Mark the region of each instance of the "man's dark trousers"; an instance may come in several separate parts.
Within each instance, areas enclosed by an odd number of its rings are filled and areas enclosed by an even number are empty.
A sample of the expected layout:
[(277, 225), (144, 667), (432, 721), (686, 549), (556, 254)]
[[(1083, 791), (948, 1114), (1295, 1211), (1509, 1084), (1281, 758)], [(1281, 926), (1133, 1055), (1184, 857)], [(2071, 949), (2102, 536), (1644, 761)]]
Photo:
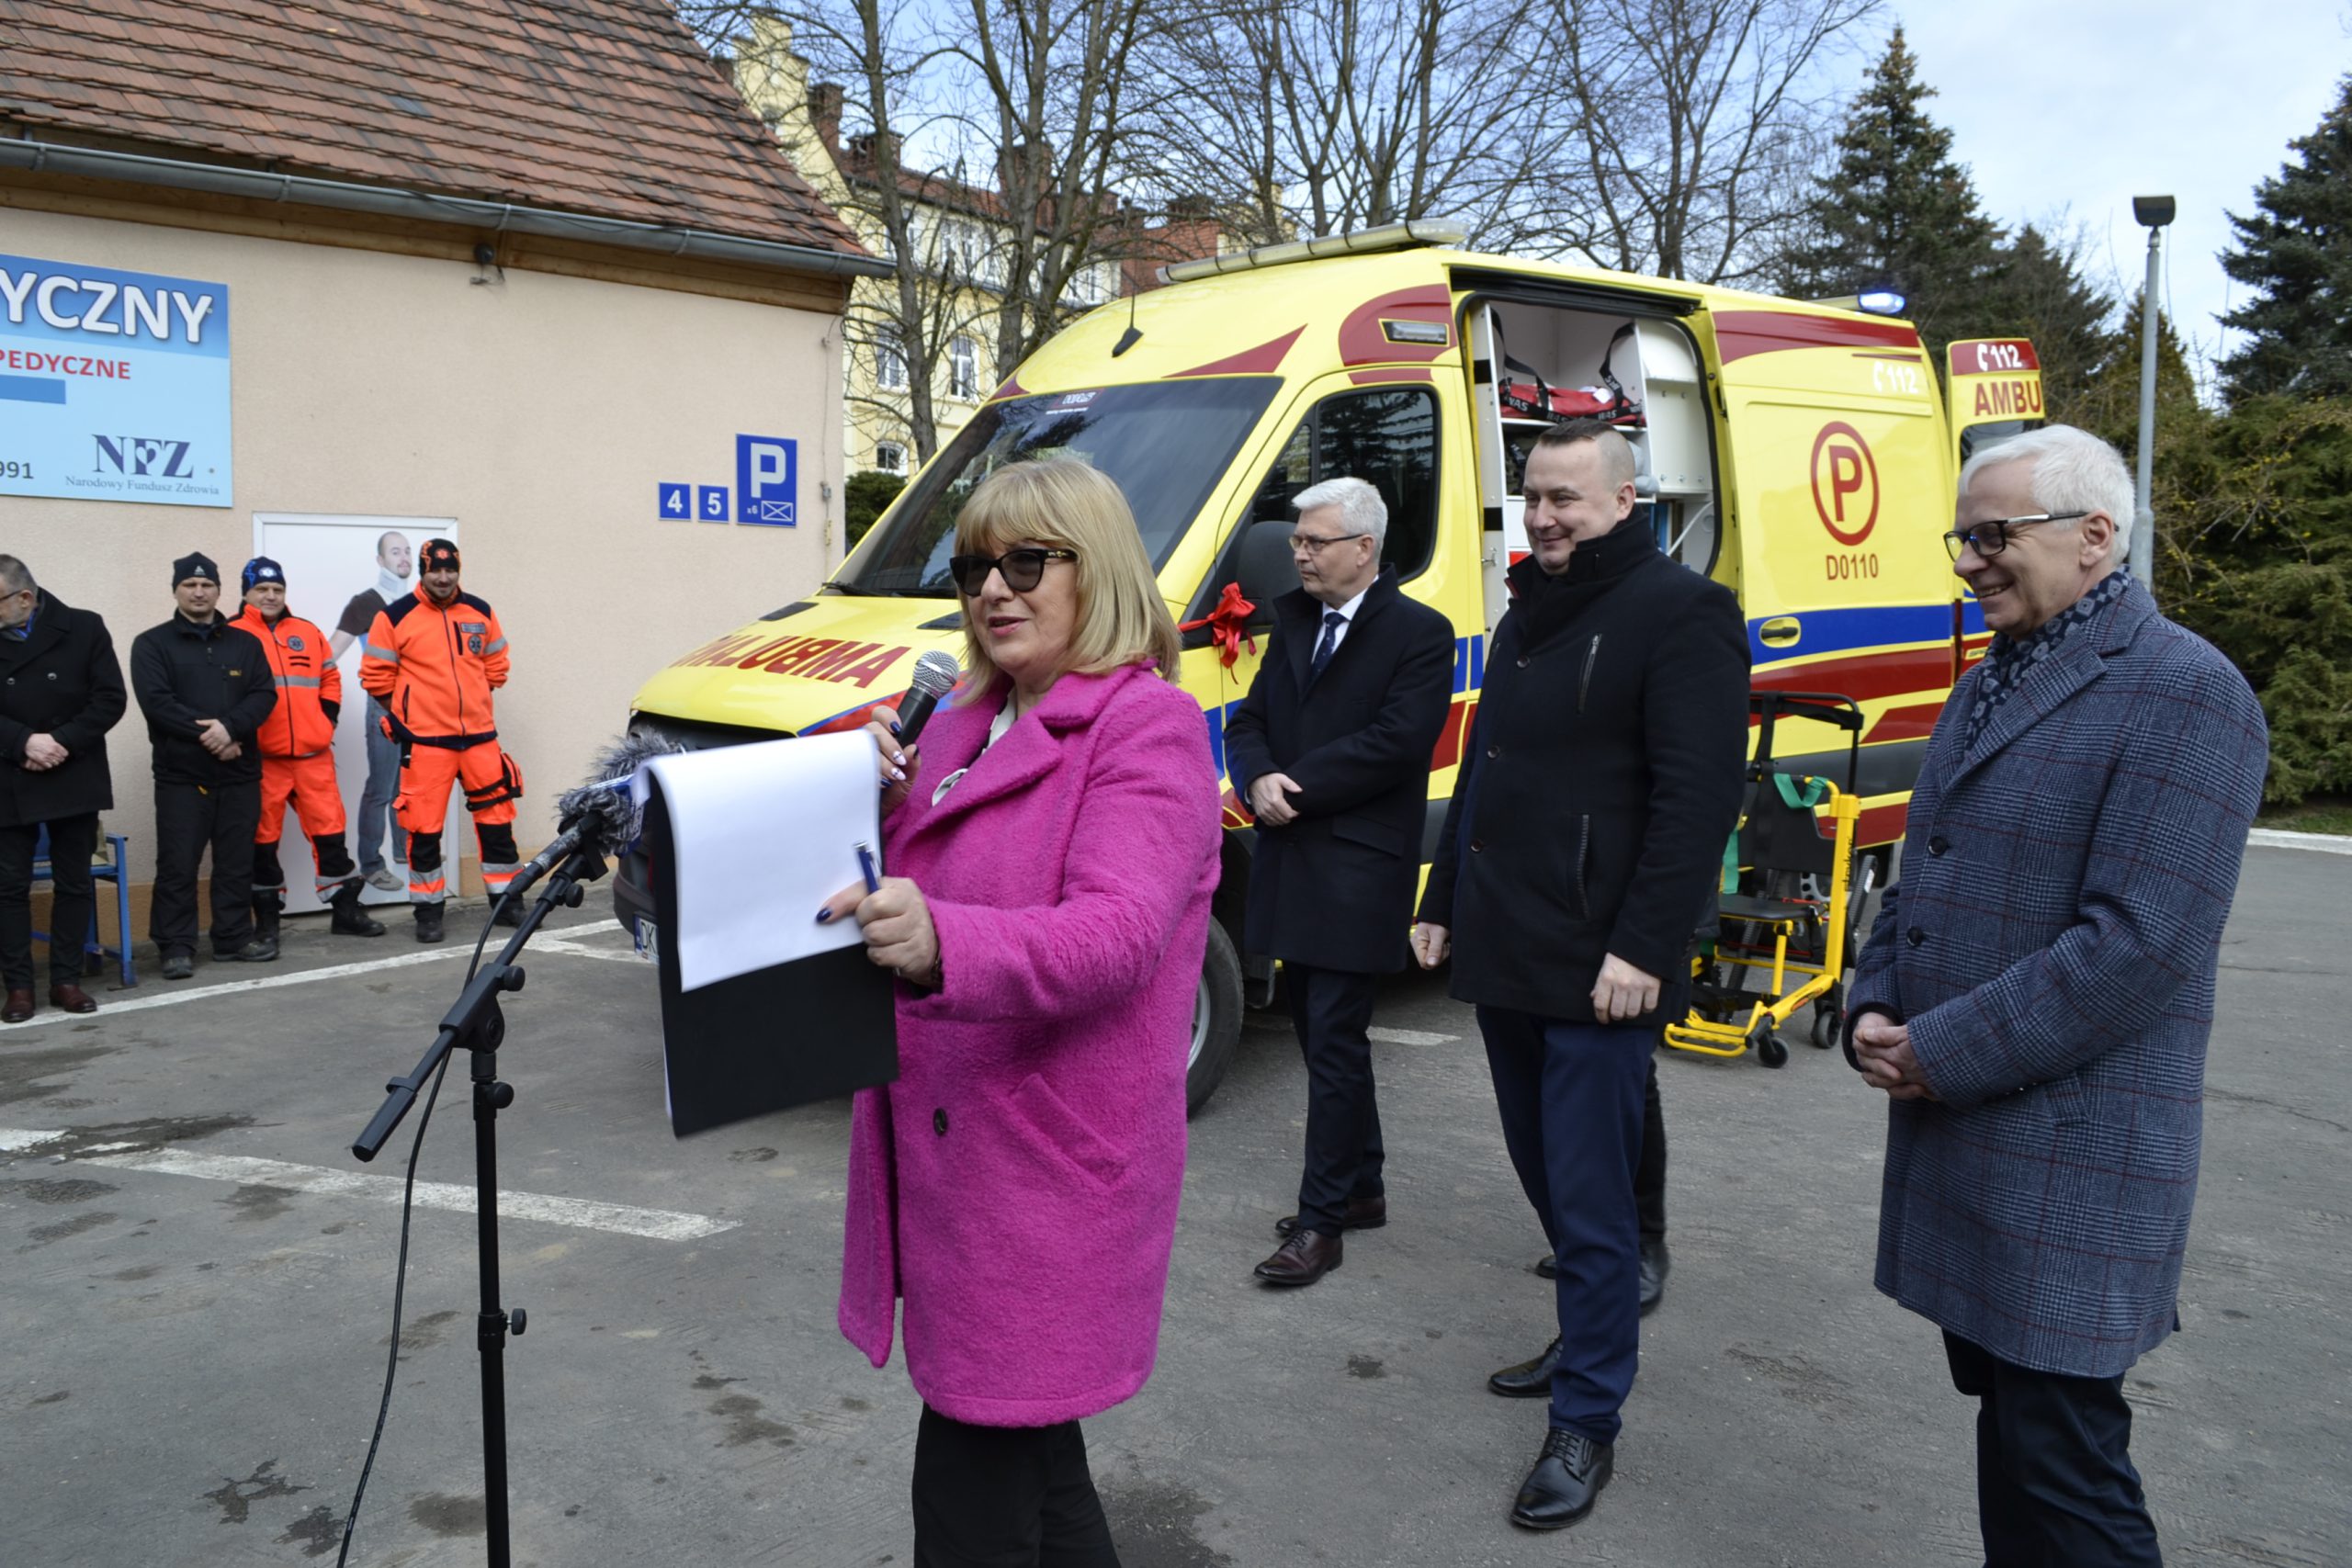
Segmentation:
[(1309, 1088), (1298, 1225), (1337, 1236), (1348, 1201), (1383, 1196), (1383, 1150), (1368, 1031), (1374, 1002), (1375, 976), (1286, 963), (1283, 978), (1307, 1071)]
[[(95, 909), (92, 862), (97, 838), (98, 816), (93, 812), (49, 821), (52, 899), (51, 916), (50, 970), (51, 986), (81, 984), (84, 948)], [(40, 823), (0, 828), (0, 964), (7, 989), (31, 989), (35, 984), (31, 952), (30, 884)]]
[(1601, 1444), (1614, 1443), (1638, 1365), (1639, 1245), (1634, 1176), (1643, 1152), (1643, 1089), (1656, 1038), (1655, 1026), (1623, 1027), (1569, 1021), (1481, 1005), (1476, 1011), (1492, 1073), (1506, 1145), (1527, 1196), (1543, 1223), (1559, 1269), (1555, 1293), (1562, 1348), (1554, 1376), (1550, 1427), (1577, 1431)]
[(150, 931), (162, 955), (194, 954), (198, 934), (196, 885), (200, 863), (208, 844), (211, 852), (211, 943), (215, 956), (232, 955), (253, 940), (252, 891), (254, 840), (260, 811), (259, 780), (209, 785), (157, 781), (157, 872), (151, 907)]
[(1980, 1522), (1987, 1568), (2159, 1568), (2161, 1556), (2139, 1475), (2127, 1452), (2132, 1415), (2121, 1393), (2121, 1376), (2093, 1378), (2037, 1371), (1999, 1359), (1976, 1344), (1945, 1331), (1944, 1341), (1954, 1383), (1960, 1393), (1978, 1397), (1977, 1447)]

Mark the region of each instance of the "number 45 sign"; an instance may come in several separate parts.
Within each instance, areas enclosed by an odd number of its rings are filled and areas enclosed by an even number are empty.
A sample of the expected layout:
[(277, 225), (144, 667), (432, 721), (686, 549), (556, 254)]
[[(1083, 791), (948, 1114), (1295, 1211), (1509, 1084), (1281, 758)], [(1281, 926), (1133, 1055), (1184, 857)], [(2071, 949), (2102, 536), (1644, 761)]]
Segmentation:
[(797, 526), (797, 442), (786, 438), (738, 434), (736, 441), (736, 520), (741, 524)]

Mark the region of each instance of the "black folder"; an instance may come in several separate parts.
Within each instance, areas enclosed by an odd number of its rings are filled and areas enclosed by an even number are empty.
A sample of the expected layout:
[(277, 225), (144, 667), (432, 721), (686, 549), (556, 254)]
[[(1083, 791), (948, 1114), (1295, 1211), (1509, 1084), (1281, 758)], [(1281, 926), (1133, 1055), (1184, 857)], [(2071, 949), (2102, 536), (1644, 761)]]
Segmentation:
[(684, 990), (680, 984), (677, 863), (669, 816), (657, 776), (645, 808), (640, 840), (650, 861), (664, 1051), (672, 1125), (678, 1137), (890, 1082), (898, 1077), (894, 976), (871, 962), (861, 943)]

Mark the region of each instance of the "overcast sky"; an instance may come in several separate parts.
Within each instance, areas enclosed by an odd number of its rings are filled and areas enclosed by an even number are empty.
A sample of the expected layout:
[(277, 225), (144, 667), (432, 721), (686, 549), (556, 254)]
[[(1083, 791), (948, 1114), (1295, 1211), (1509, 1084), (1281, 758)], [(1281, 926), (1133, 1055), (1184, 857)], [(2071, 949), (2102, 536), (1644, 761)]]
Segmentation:
[(2346, 0), (2242, 0), (2225, 6), (2173, 0), (1893, 0), (1925, 80), (1939, 90), (1928, 111), (1955, 133), (1955, 155), (1971, 167), (1984, 206), (2000, 221), (2073, 221), (2090, 241), (2086, 263), (2109, 286), (2136, 293), (2144, 275), (2146, 235), (2132, 217), (2134, 194), (2172, 194), (2179, 213), (2165, 236), (2170, 313), (2195, 357), (2213, 358), (2224, 335), (2214, 317), (2244, 300), (2215, 258), (2232, 238), (2225, 212), (2251, 213), (2256, 183), (2279, 172), (2290, 140), (2313, 131), (2352, 63), (2352, 5)]

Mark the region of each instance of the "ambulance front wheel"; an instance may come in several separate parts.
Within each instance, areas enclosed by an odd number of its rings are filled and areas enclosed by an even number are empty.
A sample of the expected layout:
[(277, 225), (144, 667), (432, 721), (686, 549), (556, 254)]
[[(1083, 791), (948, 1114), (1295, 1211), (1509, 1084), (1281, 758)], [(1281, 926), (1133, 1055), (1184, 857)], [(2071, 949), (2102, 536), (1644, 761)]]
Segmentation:
[(1230, 1066), (1238, 1043), (1243, 1011), (1242, 965), (1231, 938), (1216, 920), (1210, 920), (1202, 971), (1196, 992), (1188, 1056), (1186, 1090), (1188, 1116), (1198, 1112), (1211, 1097)]

